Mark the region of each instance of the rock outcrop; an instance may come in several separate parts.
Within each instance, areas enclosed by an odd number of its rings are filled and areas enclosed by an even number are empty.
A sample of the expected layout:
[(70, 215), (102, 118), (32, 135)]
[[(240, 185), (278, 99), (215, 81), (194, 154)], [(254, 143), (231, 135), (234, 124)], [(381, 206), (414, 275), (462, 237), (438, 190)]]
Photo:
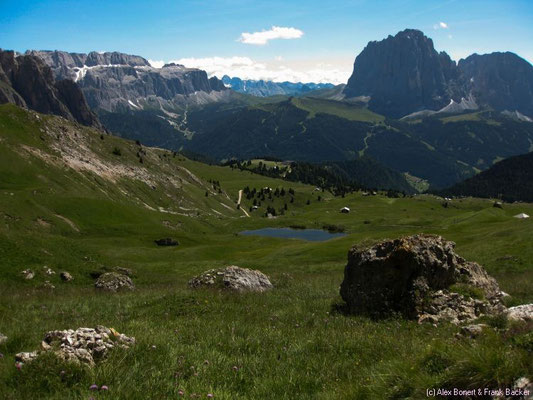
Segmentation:
[(112, 328), (108, 328), (103, 326), (98, 326), (95, 328), (79, 328), (75, 330), (70, 329), (61, 331), (59, 330), (47, 332), (41, 344), (41, 349), (31, 352), (26, 352), (18, 353), (15, 357), (16, 361), (22, 363), (26, 363), (35, 359), (45, 352), (52, 352), (57, 356), (65, 361), (83, 364), (93, 367), (96, 361), (100, 360), (106, 357), (109, 351), (116, 347), (129, 348), (135, 344), (135, 338), (124, 335), (119, 333)]
[(189, 281), (189, 286), (192, 288), (208, 287), (242, 292), (247, 291), (262, 292), (274, 288), (267, 276), (260, 271), (234, 266), (230, 266), (220, 269), (211, 269), (194, 278)]
[(91, 112), (79, 87), (73, 82), (69, 80), (56, 81), (51, 70), (40, 58), (29, 55), (16, 56), (13, 51), (0, 51), (0, 103), (13, 103), (19, 106), (28, 108), (41, 113), (58, 115), (72, 121), (76, 121), (84, 125), (102, 128), (95, 114)]
[(449, 321), (453, 323), (467, 322), (483, 315), (502, 313), (505, 309), (501, 301), (502, 294), (495, 279), (489, 276), (482, 266), (474, 262), (469, 262), (455, 253), (455, 244), (439, 236), (427, 235), (415, 235), (394, 240), (387, 240), (365, 249), (355, 247), (350, 250), (340, 293), (351, 312), (377, 316), (399, 314), (406, 318), (435, 323), (442, 321)]
[(107, 272), (100, 275), (97, 279), (95, 283), (95, 288), (107, 291), (116, 292), (120, 290), (134, 290), (135, 286), (133, 282), (129, 276), (120, 273), (112, 272)]

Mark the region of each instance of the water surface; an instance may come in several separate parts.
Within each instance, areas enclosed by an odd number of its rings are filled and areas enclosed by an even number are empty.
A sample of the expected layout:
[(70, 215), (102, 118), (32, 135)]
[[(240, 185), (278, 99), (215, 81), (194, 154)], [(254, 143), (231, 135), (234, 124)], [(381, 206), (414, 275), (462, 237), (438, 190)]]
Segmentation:
[(253, 235), (271, 237), (290, 239), (297, 239), (309, 241), (324, 241), (338, 237), (345, 236), (347, 233), (332, 233), (325, 230), (315, 229), (303, 229), (281, 228), (261, 228), (263, 229), (247, 230), (240, 232), (241, 235)]

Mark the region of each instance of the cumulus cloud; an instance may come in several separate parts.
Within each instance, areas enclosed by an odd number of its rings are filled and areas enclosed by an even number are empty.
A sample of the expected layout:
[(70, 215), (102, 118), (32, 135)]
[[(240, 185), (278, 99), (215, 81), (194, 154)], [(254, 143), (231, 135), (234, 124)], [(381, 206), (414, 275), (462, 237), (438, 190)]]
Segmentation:
[(266, 45), (270, 40), (281, 39), (298, 39), (303, 36), (304, 32), (298, 29), (291, 27), (284, 27), (272, 26), (271, 30), (264, 30), (260, 32), (252, 32), (254, 33), (244, 32), (242, 33), (238, 40), (239, 41), (245, 44), (258, 45)]
[[(260, 62), (248, 57), (235, 56), (229, 57), (184, 58), (168, 61), (170, 63), (181, 64), (191, 68), (198, 68), (206, 71), (210, 77), (215, 76), (221, 79), (223, 75), (227, 75), (231, 77), (238, 77), (242, 79), (261, 80), (265, 80), (277, 82), (289, 81), (294, 82), (335, 83), (333, 84), (345, 83), (350, 75), (352, 66), (350, 62), (346, 63), (345, 68), (340, 68), (331, 64), (327, 64), (314, 62), (301, 62), (296, 65), (291, 65), (287, 61), (283, 61), (276, 58), (272, 60)], [(155, 67), (162, 67), (165, 62), (161, 61), (155, 61), (149, 60), (150, 64)]]
[(442, 29), (448, 29), (449, 27), (447, 23), (443, 22), (438, 22), (440, 23), (436, 24), (433, 26), (435, 30)]

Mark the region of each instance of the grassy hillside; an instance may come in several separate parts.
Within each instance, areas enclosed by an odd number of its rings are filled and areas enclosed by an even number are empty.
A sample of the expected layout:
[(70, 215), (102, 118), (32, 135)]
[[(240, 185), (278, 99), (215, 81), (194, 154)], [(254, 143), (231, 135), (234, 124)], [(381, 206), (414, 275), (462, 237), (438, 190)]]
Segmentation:
[(384, 121), (384, 117), (369, 110), (365, 107), (359, 107), (352, 104), (331, 100), (308, 97), (302, 97), (300, 98), (292, 98), (291, 101), (297, 107), (309, 112), (308, 118), (313, 118), (319, 113), (323, 113), (332, 115), (352, 121), (372, 122), (376, 123)]
[(488, 198), (496, 198), (511, 202), (514, 201), (522, 201), (533, 202), (533, 153), (513, 157), (497, 162), (490, 168), (469, 179), (443, 191), (442, 192), (448, 195), (461, 196), (472, 196)]
[[(428, 387), (508, 387), (520, 376), (533, 376), (531, 361), (531, 334), (517, 328), (502, 334), (491, 330), (476, 340), (456, 339), (457, 327), (445, 324), (435, 327), (393, 318), (381, 321), (339, 313), (339, 289), (348, 249), (353, 245), (419, 232), (437, 233), (457, 242), (458, 253), (485, 266), (511, 296), (509, 304), (532, 302), (533, 221), (512, 219), (519, 212), (533, 213), (533, 204), (515, 204), (496, 210), (488, 200), (460, 199), (443, 208), (442, 199), (428, 195), (397, 199), (354, 193), (343, 198), (313, 191), (314, 187), (254, 175), (250, 172), (198, 163), (160, 149), (151, 149), (83, 127), (8, 106), (0, 106), (0, 329), (9, 339), (0, 346), (0, 399), (116, 399), (179, 398), (179, 391), (206, 399), (209, 392), (217, 399), (338, 399), (423, 398)], [(46, 331), (104, 324), (137, 339), (134, 349), (117, 351), (91, 371), (47, 358), (15, 369), (13, 357), (17, 352), (36, 349)], [(187, 286), (188, 279), (204, 270), (231, 264), (258, 269), (269, 275), (277, 288), (266, 294), (226, 294), (209, 290), (191, 291)], [(327, 224), (343, 227), (348, 236), (320, 243), (237, 235), (241, 230), (292, 225), (320, 228)], [(295, 195), (283, 217), (263, 218), (267, 203), (278, 209), (286, 201), (279, 196), (264, 200), (261, 212), (244, 213), (253, 201), (244, 197), (241, 211), (235, 207), (239, 190), (246, 188), (293, 188)], [(132, 268), (137, 289), (131, 293), (108, 294), (95, 291), (90, 273), (118, 267)], [(45, 276), (43, 266), (72, 273), (75, 281), (64, 283), (55, 275)], [(179, 239), (179, 247), (158, 248), (152, 240), (167, 236)], [(27, 267), (36, 271), (35, 279), (24, 281), (19, 272)], [(108, 385), (108, 393), (89, 392), (90, 384)], [(43, 288), (45, 279), (57, 286), (54, 290)], [(352, 208), (351, 214), (338, 213), (343, 205)], [(487, 321), (496, 327), (501, 321)]]

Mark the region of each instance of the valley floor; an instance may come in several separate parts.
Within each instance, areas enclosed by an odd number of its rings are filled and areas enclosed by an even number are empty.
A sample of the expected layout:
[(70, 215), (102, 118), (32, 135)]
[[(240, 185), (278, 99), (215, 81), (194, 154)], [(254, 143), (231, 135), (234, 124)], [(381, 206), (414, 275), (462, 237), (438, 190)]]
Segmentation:
[[(0, 148), (5, 156), (0, 161), (0, 332), (9, 338), (0, 345), (0, 399), (165, 399), (188, 398), (247, 399), (346, 399), (425, 398), (427, 388), (506, 388), (522, 376), (533, 377), (531, 325), (497, 331), (506, 324), (499, 318), (484, 321), (494, 327), (475, 340), (455, 337), (460, 328), (445, 324), (435, 326), (397, 319), (376, 320), (344, 314), (339, 291), (349, 247), (414, 233), (434, 233), (456, 242), (459, 255), (482, 264), (510, 296), (508, 306), (533, 302), (533, 221), (512, 218), (520, 212), (533, 215), (533, 204), (504, 204), (503, 209), (494, 208), (490, 200), (456, 199), (444, 208), (442, 199), (430, 196), (395, 198), (349, 194), (343, 198), (315, 191), (313, 187), (262, 177), (249, 172), (202, 164), (152, 150), (141, 153), (137, 146), (111, 137), (92, 136), (87, 145), (101, 152), (103, 162), (114, 162), (119, 158), (133, 169), (141, 165), (153, 176), (162, 177), (153, 188), (133, 180), (110, 181), (64, 167), (46, 167), (40, 158), (20, 158), (9, 144), (16, 139), (41, 150), (51, 140), (43, 127), (41, 138), (16, 127), (25, 116), (9, 109), (10, 118), (0, 115)], [(16, 369), (14, 359), (16, 352), (36, 350), (47, 331), (104, 325), (137, 339), (131, 350), (117, 350), (91, 370), (43, 357)], [(276, 289), (262, 294), (231, 294), (208, 290), (189, 290), (187, 280), (205, 270), (230, 265), (258, 269), (270, 276)], [(237, 235), (244, 229), (296, 226), (319, 229), (327, 225), (343, 228), (348, 235), (321, 243)], [(133, 269), (136, 291), (112, 294), (96, 291), (91, 274), (117, 267)], [(236, 207), (239, 190), (246, 188), (294, 188), (294, 200), (274, 196), (271, 202), (266, 196), (260, 211), (248, 211), (253, 203), (243, 192), (241, 206), (252, 215), (249, 219)], [(264, 218), (267, 203), (281, 210), (286, 202), (288, 206), (283, 216)], [(154, 240), (171, 236), (181, 244), (175, 247), (157, 247)], [(167, 164), (181, 179), (179, 188), (165, 180)], [(37, 274), (33, 280), (24, 280), (19, 272), (30, 267)], [(58, 272), (69, 271), (75, 280), (62, 283)], [(108, 386), (108, 391), (90, 392), (92, 384)], [(345, 205), (352, 210), (348, 215), (338, 212)], [(45, 265), (57, 274), (45, 275)], [(56, 289), (42, 287), (49, 280)], [(165, 204), (160, 211), (154, 204)]]
[[(489, 333), (476, 341), (455, 338), (458, 327), (422, 325), (397, 319), (378, 321), (342, 314), (337, 306), (342, 303), (338, 293), (347, 251), (352, 244), (419, 232), (437, 233), (457, 242), (459, 254), (483, 264), (497, 279), (515, 303), (532, 302), (533, 258), (531, 222), (511, 218), (516, 212), (533, 212), (533, 205), (510, 205), (501, 210), (482, 200), (458, 200), (445, 210), (437, 199), (422, 196), (409, 199), (351, 196), (318, 202), (296, 215), (270, 219), (260, 217), (224, 219), (212, 224), (205, 220), (205, 233), (144, 226), (136, 233), (109, 227), (113, 231), (88, 234), (73, 232), (62, 235), (33, 235), (18, 238), (3, 227), (2, 234), (9, 237), (9, 269), (2, 270), (0, 322), (2, 332), (11, 339), (0, 347), (4, 357), (0, 362), (1, 397), (7, 399), (31, 398), (72, 399), (102, 398), (125, 399), (179, 398), (179, 391), (205, 399), (209, 392), (219, 399), (324, 398), (421, 398), (429, 387), (507, 387), (518, 377), (531, 374), (531, 336), (518, 331), (510, 337)], [(89, 372), (46, 360), (26, 365), (19, 371), (14, 367), (13, 354), (34, 349), (48, 330), (107, 325), (138, 339), (134, 350), (118, 352)], [(211, 291), (193, 291), (187, 288), (188, 279), (204, 270), (231, 264), (258, 269), (271, 276), (276, 289), (266, 294), (227, 294)], [(239, 230), (268, 226), (302, 225), (319, 228), (327, 222), (345, 226), (349, 236), (321, 243), (238, 236)], [(104, 294), (93, 290), (89, 273), (101, 265), (133, 268), (137, 289), (134, 293)], [(56, 290), (41, 289), (36, 282), (23, 282), (16, 274), (27, 266), (37, 271), (36, 281), (42, 284), (41, 265), (47, 265), (57, 271), (66, 269), (76, 277), (72, 283), (55, 282)], [(177, 248), (156, 248), (152, 239), (166, 235), (176, 237), (181, 243)], [(109, 394), (92, 395), (88, 388), (92, 383), (109, 386)], [(353, 208), (348, 216), (337, 212), (344, 204)]]

